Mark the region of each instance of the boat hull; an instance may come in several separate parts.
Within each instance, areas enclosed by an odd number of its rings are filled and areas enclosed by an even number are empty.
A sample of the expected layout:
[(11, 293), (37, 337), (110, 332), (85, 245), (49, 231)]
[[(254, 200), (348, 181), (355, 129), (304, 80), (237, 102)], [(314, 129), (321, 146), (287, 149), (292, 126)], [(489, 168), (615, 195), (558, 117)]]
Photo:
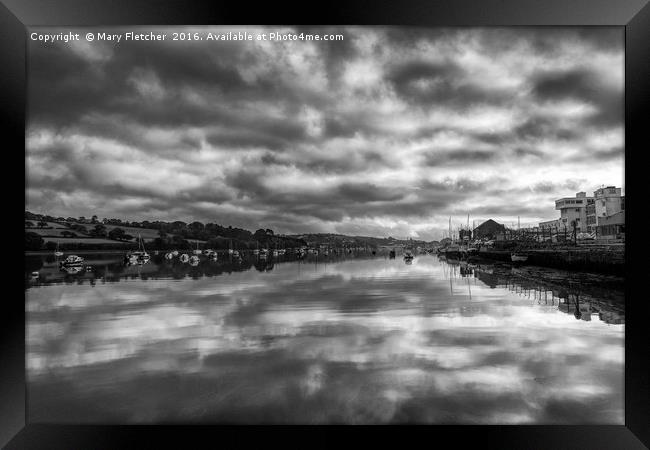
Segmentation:
[(528, 256), (526, 255), (511, 254), (511, 261), (514, 262), (525, 262), (528, 260)]

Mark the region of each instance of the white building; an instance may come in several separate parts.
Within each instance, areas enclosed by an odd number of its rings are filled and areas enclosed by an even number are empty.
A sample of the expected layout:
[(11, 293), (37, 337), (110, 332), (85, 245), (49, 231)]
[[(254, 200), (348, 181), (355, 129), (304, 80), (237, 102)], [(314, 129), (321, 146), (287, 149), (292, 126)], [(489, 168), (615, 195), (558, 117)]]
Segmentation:
[(586, 196), (586, 192), (578, 192), (575, 197), (568, 197), (559, 199), (555, 201), (555, 209), (560, 211), (560, 218), (552, 221), (541, 222), (539, 225), (541, 229), (552, 228), (573, 230), (573, 223), (574, 221), (578, 232), (586, 232), (592, 230), (588, 230), (587, 211), (587, 206), (593, 204), (594, 199)]
[(617, 188), (613, 186), (607, 186), (594, 191), (595, 205), (595, 212), (596, 226), (601, 225), (602, 219), (616, 214), (623, 210), (624, 210), (624, 197), (621, 196), (621, 188)]
[[(575, 197), (566, 197), (555, 201), (555, 209), (560, 211), (560, 218), (555, 220), (540, 222), (540, 229), (553, 229), (562, 230), (566, 227), (569, 231), (573, 230), (572, 221), (576, 223), (577, 232), (582, 232), (595, 233), (598, 226), (604, 224), (604, 220), (609, 217), (617, 215), (617, 224), (619, 220), (618, 213), (625, 210), (625, 197), (621, 195), (621, 188), (617, 188), (613, 186), (607, 186), (594, 191), (594, 197), (587, 197), (585, 192), (578, 192)], [(612, 225), (611, 221), (606, 221), (607, 225)]]

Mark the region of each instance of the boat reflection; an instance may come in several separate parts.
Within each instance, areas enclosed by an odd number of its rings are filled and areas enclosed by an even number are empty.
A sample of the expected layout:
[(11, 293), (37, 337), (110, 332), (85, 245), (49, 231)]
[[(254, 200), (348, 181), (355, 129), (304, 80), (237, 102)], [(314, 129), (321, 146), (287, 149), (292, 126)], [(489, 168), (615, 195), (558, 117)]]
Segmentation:
[(29, 261), (27, 276), (36, 269), (41, 276), (26, 290), (26, 360), (29, 422), (108, 423), (284, 423), (557, 424), (578, 423), (623, 424), (624, 414), (624, 310), (617, 290), (580, 282), (586, 275), (491, 264), (441, 261), (430, 255), (416, 255), (409, 266), (387, 254), (337, 257), (311, 254), (299, 260), (289, 255), (266, 259), (244, 255), (238, 264), (226, 256), (214, 261), (203, 259), (195, 266), (155, 254), (147, 265), (126, 266), (120, 263), (121, 255), (83, 255), (94, 271), (67, 275), (42, 259)]
[[(265, 253), (239, 252), (219, 257), (215, 254), (197, 255), (179, 254), (177, 258), (171, 253), (161, 253), (148, 259), (125, 259), (121, 253), (97, 253), (84, 255), (84, 263), (84, 267), (66, 267), (64, 271), (53, 255), (27, 255), (25, 269), (26, 287), (59, 283), (74, 282), (78, 284), (91, 279), (100, 279), (104, 281), (115, 282), (121, 279), (161, 279), (170, 278), (174, 279), (210, 277), (255, 269), (261, 272), (268, 272), (273, 270), (276, 264), (294, 263), (311, 264), (339, 261), (346, 259), (382, 257), (369, 252), (362, 254), (355, 253), (347, 254), (330, 252), (330, 255), (316, 254), (305, 255), (300, 253), (291, 254), (285, 253), (272, 258)], [(85, 267), (92, 267), (92, 273), (86, 272)], [(40, 273), (37, 278), (31, 276), (32, 272)]]

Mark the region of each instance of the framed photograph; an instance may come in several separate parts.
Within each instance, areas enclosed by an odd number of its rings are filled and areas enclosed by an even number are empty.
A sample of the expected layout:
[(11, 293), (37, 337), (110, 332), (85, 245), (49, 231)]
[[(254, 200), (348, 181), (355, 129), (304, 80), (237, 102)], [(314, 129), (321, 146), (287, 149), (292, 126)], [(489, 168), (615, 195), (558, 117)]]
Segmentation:
[(650, 8), (645, 1), (588, 4), (587, 2), (410, 2), (369, 9), (362, 2), (321, 6), (318, 16), (302, 16), (282, 5), (218, 5), (150, 1), (119, 5), (97, 2), (4, 1), (0, 41), (7, 61), (3, 78), (3, 120), (15, 159), (24, 162), (24, 240), (23, 298), (13, 296), (4, 323), (2, 445), (18, 448), (116, 448), (189, 437), (247, 440), (251, 429), (283, 439), (297, 430), (327, 437), (332, 432), (434, 436), (497, 448), (644, 448), (649, 445), (647, 310), (630, 268), (640, 266), (638, 211), (640, 156), (647, 145), (643, 112), (648, 110)]

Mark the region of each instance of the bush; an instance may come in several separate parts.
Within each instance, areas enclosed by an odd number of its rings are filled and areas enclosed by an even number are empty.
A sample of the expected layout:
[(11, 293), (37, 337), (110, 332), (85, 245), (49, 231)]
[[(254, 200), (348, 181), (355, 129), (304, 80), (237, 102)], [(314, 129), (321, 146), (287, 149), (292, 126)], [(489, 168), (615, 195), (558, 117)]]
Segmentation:
[(123, 240), (125, 235), (125, 231), (122, 229), (118, 227), (115, 228), (108, 232), (108, 236), (110, 239), (117, 240)]

